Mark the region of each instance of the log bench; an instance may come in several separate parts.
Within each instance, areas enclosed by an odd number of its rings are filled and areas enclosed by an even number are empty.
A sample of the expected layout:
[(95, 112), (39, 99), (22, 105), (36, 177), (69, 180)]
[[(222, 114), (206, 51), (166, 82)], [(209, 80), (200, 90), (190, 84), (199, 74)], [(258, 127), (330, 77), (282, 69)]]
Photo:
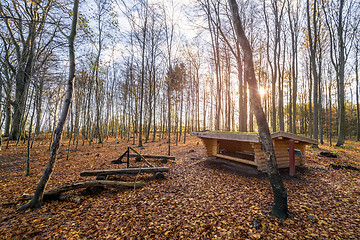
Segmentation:
[(148, 168), (127, 168), (117, 169), (97, 170), (92, 170), (84, 171), (80, 173), (80, 176), (100, 176), (119, 175), (126, 175), (131, 174), (135, 175), (143, 173), (154, 173), (156, 178), (161, 178), (161, 174), (157, 173), (169, 172), (169, 168), (167, 167), (150, 167)]

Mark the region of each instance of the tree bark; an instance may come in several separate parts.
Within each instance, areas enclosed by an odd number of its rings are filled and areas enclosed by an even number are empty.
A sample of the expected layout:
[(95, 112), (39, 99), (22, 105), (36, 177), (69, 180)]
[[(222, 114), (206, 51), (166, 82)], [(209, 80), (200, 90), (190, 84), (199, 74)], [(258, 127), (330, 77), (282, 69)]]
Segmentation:
[[(211, 20), (210, 2), (206, 0), (205, 8), (207, 16), (209, 31), (210, 31), (213, 59), (215, 67), (216, 84), (215, 115), (215, 130), (220, 130), (221, 120), (221, 101), (222, 97), (221, 92), (221, 87), (222, 83), (221, 78), (220, 59), (219, 48), (219, 30), (214, 27)], [(220, 4), (217, 4), (216, 8), (218, 8)]]
[(35, 131), (36, 135), (39, 135), (40, 133), (41, 115), (42, 113), (42, 101), (43, 93), (44, 79), (42, 78), (43, 79), (39, 79), (39, 83), (36, 87), (36, 124)]
[(297, 98), (297, 88), (298, 68), (298, 45), (299, 23), (299, 9), (301, 9), (296, 7), (299, 6), (299, 2), (297, 0), (297, 5), (294, 7), (298, 9), (293, 9), (294, 13), (295, 11), (295, 16), (291, 17), (291, 7), (290, 0), (288, 0), (288, 15), (290, 27), (291, 34), (292, 50), (292, 104), (292, 118), (291, 116), (292, 124), (291, 122), (292, 130), (291, 128), (292, 133), (296, 134), (296, 116), (297, 108), (296, 110)]
[[(143, 187), (144, 183), (142, 182), (124, 182), (118, 181), (98, 180), (91, 180), (93, 181), (78, 182), (80, 183), (71, 184), (67, 184), (59, 187), (52, 190), (46, 191), (44, 193), (44, 197), (50, 197), (61, 194), (61, 193), (73, 190), (82, 188), (95, 187), (103, 187), (118, 188), (122, 189), (124, 188)], [(31, 195), (24, 194), (22, 198), (23, 199), (30, 199), (34, 197)]]
[(340, 146), (344, 144), (345, 140), (345, 64), (346, 60), (345, 51), (346, 45), (344, 40), (343, 17), (342, 17), (344, 5), (344, 0), (339, 0), (339, 14), (337, 30), (338, 40), (338, 49), (339, 53), (338, 54), (339, 58), (338, 67), (338, 108), (339, 108), (338, 115), (338, 137), (337, 141), (336, 146)]
[[(171, 82), (170, 84), (171, 80), (169, 79), (168, 78), (167, 95), (167, 103), (168, 109), (167, 113), (168, 131), (168, 155), (172, 154), (171, 153)], [(170, 72), (172, 71), (170, 65)]]
[(145, 6), (146, 8), (146, 12), (143, 29), (142, 47), (142, 51), (141, 70), (141, 77), (140, 96), (140, 100), (139, 119), (139, 133), (138, 146), (141, 147), (143, 146), (142, 140), (143, 136), (143, 110), (144, 92), (145, 72), (145, 51), (146, 47), (147, 27), (147, 6)]
[(45, 188), (47, 183), (50, 178), (54, 168), (57, 155), (60, 144), (63, 128), (65, 124), (73, 94), (73, 88), (75, 77), (75, 54), (74, 43), (76, 35), (76, 31), (78, 16), (79, 0), (74, 0), (73, 11), (73, 17), (72, 21), (71, 32), (68, 37), (69, 51), (69, 74), (67, 84), (67, 89), (65, 98), (61, 114), (56, 128), (54, 134), (53, 142), (51, 148), (49, 161), (39, 182), (34, 195), (32, 199), (26, 204), (19, 207), (20, 210), (25, 210), (29, 208), (36, 208), (41, 206), (42, 201)]
[(165, 172), (169, 172), (169, 168), (167, 167), (154, 167), (148, 168), (130, 168), (116, 169), (98, 170), (94, 170), (84, 171), (80, 173), (80, 176), (99, 176), (123, 174), (133, 174), (148, 173)]
[[(317, 142), (318, 140), (318, 88), (319, 90), (318, 83), (319, 81), (317, 71), (316, 60), (316, 56), (315, 56), (317, 48), (318, 38), (317, 20), (316, 18), (318, 13), (317, 12), (317, 7), (316, 5), (317, 1), (315, 0), (313, 8), (314, 8), (312, 18), (313, 16), (313, 20), (312, 22), (314, 29), (313, 28), (314, 34), (314, 36), (313, 36), (311, 27), (310, 22), (311, 24), (310, 15), (310, 9), (309, 11), (310, 5), (309, 0), (307, 0), (307, 19), (308, 33), (310, 52), (310, 58), (312, 74), (313, 84), (314, 82), (313, 103), (313, 137)], [(317, 143), (312, 147), (318, 147)]]
[(332, 146), (332, 106), (331, 97), (332, 99), (331, 92), (331, 83), (330, 81), (328, 89), (329, 91), (329, 131), (328, 129), (329, 133), (329, 145)]
[(261, 103), (261, 97), (259, 93), (254, 69), (252, 53), (249, 42), (244, 32), (238, 11), (238, 6), (235, 0), (228, 0), (232, 12), (233, 20), (238, 40), (244, 52), (245, 71), (248, 71), (245, 75), (250, 89), (250, 96), (253, 111), (257, 121), (260, 139), (261, 139), (267, 164), (267, 171), (273, 191), (273, 199), (274, 201), (272, 209), (272, 213), (275, 217), (282, 218), (287, 218), (287, 192), (278, 170), (274, 149), (269, 127)]
[(360, 139), (360, 116), (359, 99), (359, 81), (358, 64), (358, 57), (359, 47), (360, 46), (356, 45), (355, 66), (356, 84), (356, 101), (357, 115), (357, 141), (359, 141)]

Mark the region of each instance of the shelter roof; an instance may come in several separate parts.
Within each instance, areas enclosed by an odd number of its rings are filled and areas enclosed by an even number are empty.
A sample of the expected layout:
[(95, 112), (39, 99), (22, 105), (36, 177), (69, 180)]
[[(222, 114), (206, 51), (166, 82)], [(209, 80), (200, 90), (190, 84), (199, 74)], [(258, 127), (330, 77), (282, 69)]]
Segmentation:
[[(232, 132), (210, 131), (206, 131), (202, 132), (192, 132), (191, 135), (194, 136), (202, 138), (209, 138), (227, 140), (245, 142), (249, 142), (258, 143), (260, 142), (260, 138), (258, 133), (252, 133)], [(293, 140), (309, 144), (317, 144), (317, 141), (313, 139), (303, 136), (290, 133), (286, 132), (276, 132), (271, 134), (272, 138), (275, 139), (293, 139)]]

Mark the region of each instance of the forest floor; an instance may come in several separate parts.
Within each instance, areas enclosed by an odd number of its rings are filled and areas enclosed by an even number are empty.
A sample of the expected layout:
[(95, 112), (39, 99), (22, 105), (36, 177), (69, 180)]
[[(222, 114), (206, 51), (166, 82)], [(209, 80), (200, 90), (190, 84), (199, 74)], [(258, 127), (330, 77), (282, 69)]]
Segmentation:
[[(285, 220), (277, 219), (270, 215), (272, 196), (269, 181), (265, 174), (251, 175), (225, 169), (212, 162), (202, 160), (207, 158), (202, 142), (193, 137), (188, 137), (186, 144), (172, 145), (172, 153), (177, 161), (164, 164), (157, 160), (150, 161), (157, 166), (168, 166), (170, 170), (163, 180), (156, 180), (152, 174), (143, 175), (137, 179), (145, 182), (144, 188), (124, 190), (106, 190), (95, 196), (83, 196), (81, 203), (57, 201), (45, 202), (40, 209), (18, 212), (15, 205), (6, 205), (6, 203), (18, 201), (23, 193), (33, 193), (49, 158), (49, 143), (36, 141), (31, 152), (31, 176), (25, 176), (26, 146), (12, 146), (0, 150), (0, 239), (188, 239), (360, 239), (360, 171), (345, 169), (334, 170), (329, 164), (351, 165), (360, 169), (360, 143), (348, 140), (344, 147), (331, 147), (324, 145), (319, 149), (308, 148), (305, 157), (305, 167), (298, 169), (296, 178), (290, 178), (285, 170), (283, 177), (288, 194), (289, 218)], [(103, 144), (79, 145), (77, 152), (71, 144), (70, 158), (66, 161), (67, 149), (67, 139), (62, 144), (54, 172), (46, 189), (52, 189), (67, 183), (73, 183), (92, 179), (96, 177), (79, 177), (82, 170), (119, 168), (126, 166), (110, 164), (126, 150), (128, 143), (120, 141), (117, 145), (113, 138)], [(143, 148), (135, 148), (143, 153), (160, 154), (165, 155), (167, 151), (166, 140), (145, 144)], [(318, 156), (321, 151), (336, 152), (339, 157), (335, 159)], [(259, 226), (254, 229), (254, 220)], [(72, 192), (80, 195), (80, 190)]]

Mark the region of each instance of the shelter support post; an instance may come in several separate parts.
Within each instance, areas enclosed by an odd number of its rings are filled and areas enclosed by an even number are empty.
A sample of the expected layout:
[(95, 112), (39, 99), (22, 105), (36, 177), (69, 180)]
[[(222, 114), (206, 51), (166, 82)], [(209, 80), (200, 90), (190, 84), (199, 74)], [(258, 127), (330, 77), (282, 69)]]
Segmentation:
[(294, 176), (295, 174), (295, 143), (293, 139), (290, 139), (289, 142), (289, 174), (290, 176)]
[(129, 160), (130, 162), (130, 156), (129, 158), (130, 152), (129, 146), (127, 149), (127, 168), (131, 167), (130, 166), (129, 162), (130, 164)]

